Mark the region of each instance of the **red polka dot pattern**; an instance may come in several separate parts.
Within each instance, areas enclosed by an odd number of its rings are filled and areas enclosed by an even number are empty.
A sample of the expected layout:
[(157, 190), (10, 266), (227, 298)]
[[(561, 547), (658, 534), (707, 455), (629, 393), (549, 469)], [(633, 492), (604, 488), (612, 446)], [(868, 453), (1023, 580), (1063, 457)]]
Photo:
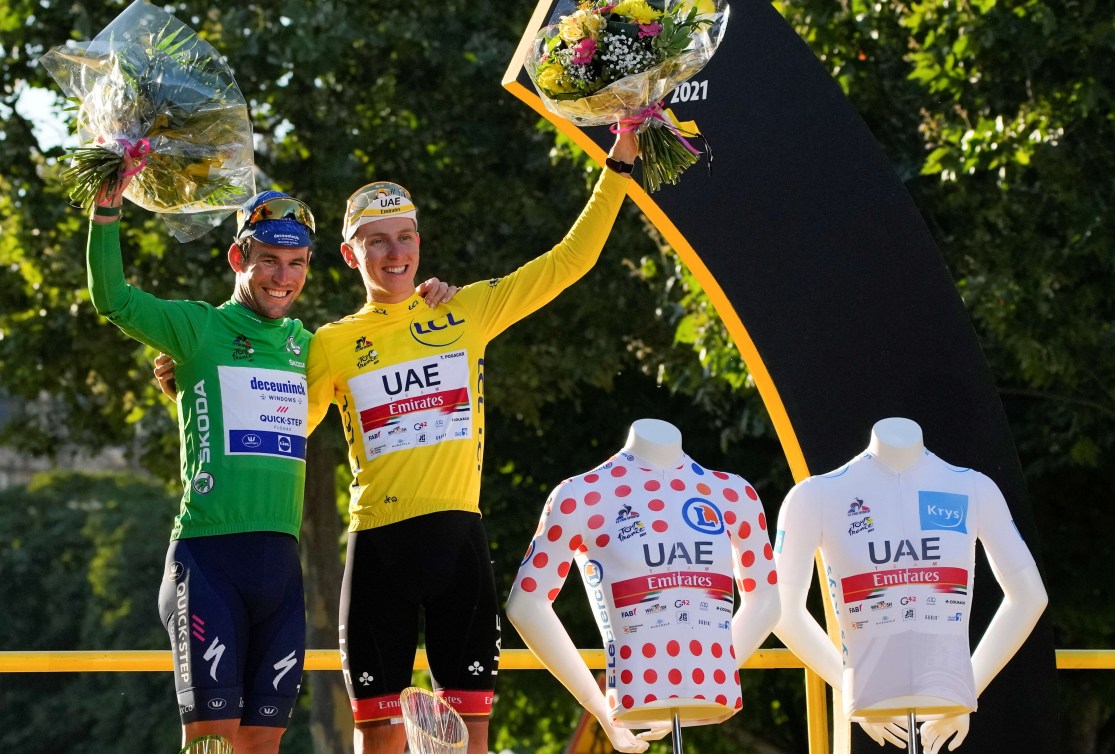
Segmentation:
[[(699, 698), (742, 706), (729, 622), (720, 617), (711, 622), (698, 606), (703, 601), (707, 611), (714, 603), (705, 589), (649, 583), (648, 578), (665, 572), (704, 573), (710, 570), (687, 543), (688, 552), (677, 546), (695, 523), (683, 517), (684, 501), (699, 494), (718, 507), (727, 535), (701, 537), (711, 541), (711, 549), (702, 551), (701, 557), (713, 557), (711, 572), (744, 594), (776, 587), (777, 580), (764, 517), (756, 490), (736, 475), (702, 469), (687, 459), (664, 478), (661, 470), (643, 468), (619, 455), (604, 469), (563, 482), (549, 499), (516, 582), (518, 591), (531, 599), (556, 598), (574, 566), (590, 581), (590, 593), (602, 594), (615, 643), (615, 689), (608, 690), (606, 698), (613, 712), (668, 698)], [(656, 567), (646, 565), (655, 558), (664, 560)], [(720, 564), (734, 563), (734, 569)]]

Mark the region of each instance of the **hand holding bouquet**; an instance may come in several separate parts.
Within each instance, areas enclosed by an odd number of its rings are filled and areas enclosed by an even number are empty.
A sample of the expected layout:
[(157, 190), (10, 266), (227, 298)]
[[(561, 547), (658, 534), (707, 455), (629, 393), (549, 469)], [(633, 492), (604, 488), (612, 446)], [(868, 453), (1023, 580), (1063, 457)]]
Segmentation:
[(670, 91), (700, 71), (713, 55), (727, 26), (728, 8), (725, 0), (597, 0), (582, 2), (574, 12), (564, 15), (538, 32), (525, 67), (549, 110), (579, 125), (615, 124), (638, 132), (643, 165), (643, 185), (649, 194), (665, 183), (676, 184), (682, 171), (696, 162), (700, 153), (686, 140), (697, 135), (685, 132), (660, 103)]
[[(158, 7), (136, 0), (92, 41), (53, 48), (41, 60), (69, 98), (77, 103), (76, 131), (81, 145), (69, 154), (70, 165), (60, 176), (72, 199), (86, 209), (93, 204), (99, 192), (114, 193), (126, 177), (133, 177), (123, 196), (160, 215), (179, 241), (193, 240), (217, 225), (254, 192), (252, 131), (246, 103), (222, 57), (190, 28)], [(124, 154), (132, 166), (124, 173)]]

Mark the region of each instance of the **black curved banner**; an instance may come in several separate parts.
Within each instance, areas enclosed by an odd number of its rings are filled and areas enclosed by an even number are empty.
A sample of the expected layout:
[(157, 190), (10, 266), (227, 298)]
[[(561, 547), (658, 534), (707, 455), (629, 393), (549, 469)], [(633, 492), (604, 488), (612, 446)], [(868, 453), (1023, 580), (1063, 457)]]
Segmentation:
[[(989, 474), (1005, 494), (1018, 528), (1042, 566), (1033, 517), (1018, 458), (997, 390), (958, 291), (919, 212), (865, 124), (816, 57), (771, 5), (760, 0), (733, 0), (725, 39), (708, 67), (666, 100), (680, 122), (693, 120), (714, 149), (713, 173), (700, 164), (685, 173), (679, 186), (668, 186), (649, 197), (634, 183), (629, 193), (703, 284), (739, 348), (773, 420), (795, 479), (835, 469), (866, 447), (873, 423), (889, 416), (907, 417), (921, 424), (927, 446), (944, 460)], [(1054, 645), (1048, 617), (1044, 615), (1028, 641), (980, 698), (961, 752), (1058, 751)], [(604, 127), (580, 129), (545, 110), (522, 66), (527, 43), (550, 18), (558, 1), (542, 0), (502, 83), (602, 162), (613, 137)], [(971, 638), (974, 648), (1002, 599), (981, 549), (978, 555)], [(851, 752), (877, 752), (879, 747), (858, 731), (852, 735)]]

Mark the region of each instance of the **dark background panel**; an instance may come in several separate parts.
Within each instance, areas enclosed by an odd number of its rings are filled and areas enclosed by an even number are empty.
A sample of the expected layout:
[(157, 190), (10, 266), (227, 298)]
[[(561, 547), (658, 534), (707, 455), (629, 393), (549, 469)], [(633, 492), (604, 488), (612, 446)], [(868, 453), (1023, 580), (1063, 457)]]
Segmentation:
[[(1010, 430), (995, 385), (958, 291), (919, 212), (866, 126), (814, 54), (769, 4), (756, 0), (735, 0), (725, 40), (713, 60), (693, 81), (707, 81), (707, 98), (669, 104), (680, 120), (694, 120), (710, 144), (714, 158), (711, 173), (703, 163), (688, 170), (679, 186), (668, 186), (652, 196), (715, 278), (741, 320), (775, 384), (812, 475), (837, 468), (866, 447), (872, 424), (889, 416), (905, 416), (920, 423), (928, 447), (946, 461), (985, 472), (1002, 488), (1021, 532), (1039, 561), (1032, 512)], [(1050, 622), (1044, 617), (1025, 646), (983, 694), (962, 752), (1056, 751), (1055, 658)], [(980, 551), (977, 565), (971, 634), (974, 647), (998, 607), (1002, 595)], [(606, 151), (614, 138), (604, 127), (585, 130)], [(879, 751), (875, 744), (857, 732), (853, 752)], [(518, 81), (534, 92), (525, 73)]]

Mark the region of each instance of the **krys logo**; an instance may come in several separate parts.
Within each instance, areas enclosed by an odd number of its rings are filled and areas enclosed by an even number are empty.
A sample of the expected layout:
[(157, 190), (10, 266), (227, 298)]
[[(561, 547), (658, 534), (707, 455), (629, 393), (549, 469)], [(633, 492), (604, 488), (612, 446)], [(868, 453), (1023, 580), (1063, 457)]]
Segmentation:
[(725, 528), (722, 516), (718, 508), (710, 501), (700, 498), (691, 498), (683, 505), (682, 514), (687, 525), (699, 532), (706, 534), (716, 535), (724, 532)]
[(584, 579), (586, 584), (591, 587), (595, 587), (601, 584), (603, 580), (603, 569), (600, 563), (594, 560), (590, 560), (585, 563), (583, 569)]
[(448, 346), (454, 343), (463, 336), (464, 331), (460, 326), (466, 323), (464, 319), (457, 320), (452, 312), (444, 316), (432, 320), (422, 321), (414, 318), (411, 322), (411, 335), (418, 342), (424, 345), (436, 347)]
[(968, 505), (968, 496), (959, 494), (931, 491), (918, 491), (919, 501), (920, 523), (922, 530), (941, 530), (966, 533), (966, 517)]

